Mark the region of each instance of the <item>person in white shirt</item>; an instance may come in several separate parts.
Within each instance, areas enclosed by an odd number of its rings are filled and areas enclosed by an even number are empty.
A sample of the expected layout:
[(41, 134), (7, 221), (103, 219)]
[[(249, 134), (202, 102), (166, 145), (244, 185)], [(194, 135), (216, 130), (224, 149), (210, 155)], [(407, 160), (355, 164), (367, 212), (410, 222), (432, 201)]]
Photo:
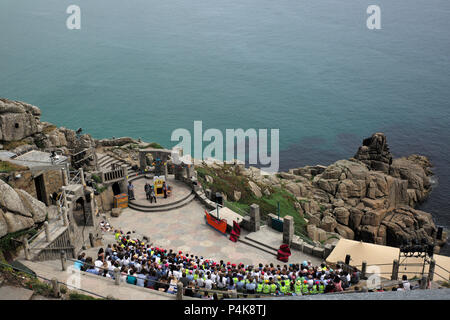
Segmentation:
[(197, 279), (197, 283), (198, 287), (202, 288), (204, 285), (204, 281), (202, 276), (201, 276)]
[(211, 276), (209, 275), (207, 279), (204, 281), (205, 289), (210, 290), (212, 289), (213, 281), (211, 280)]
[(407, 278), (407, 275), (403, 275), (402, 278), (402, 283), (404, 290), (411, 290), (411, 285)]

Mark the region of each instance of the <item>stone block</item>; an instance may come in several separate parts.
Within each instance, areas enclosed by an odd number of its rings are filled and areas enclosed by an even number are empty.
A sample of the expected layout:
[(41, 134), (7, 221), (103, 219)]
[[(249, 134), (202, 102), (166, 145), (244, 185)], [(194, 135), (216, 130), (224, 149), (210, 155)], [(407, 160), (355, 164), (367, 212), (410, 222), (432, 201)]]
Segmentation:
[(112, 208), (111, 212), (111, 216), (114, 217), (119, 217), (122, 212), (122, 208)]
[(307, 243), (304, 243), (303, 246), (303, 253), (312, 255), (314, 247), (314, 246)]
[(313, 250), (313, 256), (321, 258), (325, 257), (324, 256), (324, 252), (325, 252), (324, 248), (320, 247), (314, 247)]

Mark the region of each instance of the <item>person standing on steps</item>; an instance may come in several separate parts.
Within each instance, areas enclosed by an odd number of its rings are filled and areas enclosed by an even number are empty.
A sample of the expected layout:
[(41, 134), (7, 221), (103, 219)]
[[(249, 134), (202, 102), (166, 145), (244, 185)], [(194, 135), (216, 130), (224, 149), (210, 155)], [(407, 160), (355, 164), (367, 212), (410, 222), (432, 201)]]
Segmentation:
[(154, 199), (156, 205), (156, 202), (157, 204), (156, 197), (155, 191), (153, 186), (151, 186), (150, 197), (150, 203), (152, 203)]
[(130, 180), (128, 187), (128, 194), (129, 200), (135, 200), (134, 193), (134, 186)]
[(167, 187), (166, 182), (163, 182), (163, 186), (164, 198), (167, 198)]
[(150, 190), (151, 188), (149, 183), (147, 181), (144, 188), (145, 189), (146, 199), (149, 200), (150, 200), (151, 194), (151, 190)]

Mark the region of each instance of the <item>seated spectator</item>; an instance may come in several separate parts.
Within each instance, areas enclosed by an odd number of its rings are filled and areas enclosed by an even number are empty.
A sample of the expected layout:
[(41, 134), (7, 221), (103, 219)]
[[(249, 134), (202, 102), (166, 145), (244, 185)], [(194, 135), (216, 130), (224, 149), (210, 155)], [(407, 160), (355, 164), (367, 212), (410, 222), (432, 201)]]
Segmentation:
[(354, 268), (353, 273), (352, 273), (350, 282), (352, 285), (357, 284), (360, 280), (360, 272), (356, 269), (358, 268)]
[(407, 275), (403, 275), (402, 278), (402, 283), (404, 290), (409, 291), (407, 290), (411, 290), (411, 285), (407, 278)]
[(129, 273), (126, 279), (126, 282), (130, 284), (136, 285), (137, 280), (136, 275), (136, 271), (132, 268), (129, 272)]

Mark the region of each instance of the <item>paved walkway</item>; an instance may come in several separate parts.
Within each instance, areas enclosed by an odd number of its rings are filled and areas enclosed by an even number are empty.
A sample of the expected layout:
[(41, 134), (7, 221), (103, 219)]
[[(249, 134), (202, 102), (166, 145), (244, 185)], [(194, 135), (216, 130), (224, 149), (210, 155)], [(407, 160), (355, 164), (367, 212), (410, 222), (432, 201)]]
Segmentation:
[[(61, 260), (53, 260), (41, 262), (35, 262), (23, 260), (22, 263), (34, 271), (39, 276), (48, 279), (57, 278), (60, 282), (80, 288), (79, 293), (87, 294), (99, 298), (98, 296), (90, 294), (89, 292), (105, 297), (111, 296), (123, 300), (172, 300), (176, 298), (173, 294), (162, 293), (155, 290), (144, 288), (122, 283), (118, 286), (116, 285), (114, 280), (91, 274), (83, 273), (78, 278), (68, 267), (68, 271), (61, 271)], [(68, 261), (67, 267), (74, 265)], [(68, 288), (74, 290), (73, 286)], [(0, 290), (0, 297), (2, 296)]]
[[(169, 211), (163, 212), (140, 212), (129, 208), (125, 209), (118, 218), (108, 217), (109, 222), (113, 228), (120, 228), (123, 232), (132, 231), (136, 231), (136, 233), (149, 236), (154, 245), (167, 249), (180, 250), (184, 253), (192, 254), (217, 261), (224, 260), (225, 262), (249, 264), (270, 263), (283, 265), (275, 256), (246, 244), (239, 242), (235, 243), (229, 240), (228, 236), (225, 236), (206, 224), (204, 216), (204, 208), (198, 200), (195, 200), (184, 207)], [(312, 256), (308, 256), (300, 252), (293, 250), (289, 263), (300, 263), (305, 260), (309, 260), (314, 264), (320, 264), (321, 260)], [(241, 234), (241, 238), (245, 236), (245, 231)]]
[(34, 293), (32, 290), (27, 289), (19, 287), (5, 285), (0, 287), (0, 300), (30, 300)]

